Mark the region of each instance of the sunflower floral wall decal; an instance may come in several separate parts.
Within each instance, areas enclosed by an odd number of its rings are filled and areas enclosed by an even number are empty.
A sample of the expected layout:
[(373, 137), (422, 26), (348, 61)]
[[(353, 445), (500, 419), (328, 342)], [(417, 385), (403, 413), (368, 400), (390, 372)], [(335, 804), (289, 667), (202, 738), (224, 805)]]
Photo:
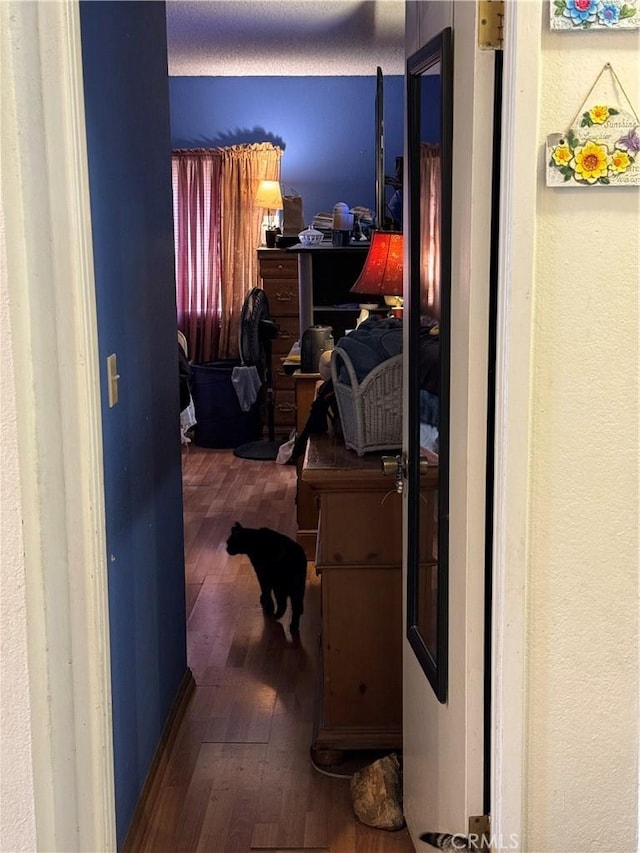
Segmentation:
[(625, 2), (625, 0), (551, 0), (550, 7), (550, 20), (552, 29), (584, 30), (591, 29), (619, 29), (640, 27), (640, 10), (637, 2)]
[(565, 135), (555, 134), (550, 137), (548, 146), (547, 185), (565, 184), (582, 185), (640, 184), (640, 163), (639, 158), (640, 138), (635, 128), (624, 135), (615, 126), (603, 132), (608, 121), (622, 114), (619, 110), (603, 105), (596, 105), (582, 115), (580, 126), (588, 131), (590, 135), (571, 129)]
[[(640, 120), (630, 101), (621, 82), (610, 63), (606, 63), (594, 81), (568, 129), (563, 133), (550, 134), (547, 138), (546, 179), (547, 187), (576, 186), (589, 187), (601, 185), (613, 185), (640, 186)], [(583, 1), (585, 14), (590, 10), (597, 15), (594, 5), (602, 4), (601, 0), (588, 0), (591, 5), (587, 9), (587, 0), (572, 0), (575, 5)]]
[(619, 111), (611, 107), (603, 105), (594, 105), (591, 109), (583, 113), (581, 123), (580, 121), (581, 126), (591, 126), (595, 124), (603, 124), (613, 115), (618, 115)]
[(576, 147), (569, 165), (573, 167), (575, 180), (584, 181), (591, 184), (598, 182), (609, 183), (608, 174), (610, 159), (607, 146), (590, 140), (585, 145)]
[(609, 165), (609, 169), (613, 174), (617, 175), (625, 173), (631, 166), (634, 161), (627, 151), (620, 149), (615, 149), (613, 153), (610, 156)]

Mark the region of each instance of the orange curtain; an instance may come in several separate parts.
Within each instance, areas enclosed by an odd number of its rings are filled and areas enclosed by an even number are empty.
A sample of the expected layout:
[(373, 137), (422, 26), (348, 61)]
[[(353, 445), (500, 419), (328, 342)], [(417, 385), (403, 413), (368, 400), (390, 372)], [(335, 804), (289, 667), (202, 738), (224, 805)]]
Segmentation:
[(222, 221), (221, 236), (222, 246), (221, 301), (223, 308), (220, 335), (220, 352), (223, 357), (238, 357), (238, 335), (243, 301), (249, 290), (258, 284), (257, 249), (261, 242), (262, 209), (257, 207), (254, 201), (259, 182), (263, 180), (279, 180), (282, 150), (270, 143), (232, 146), (221, 150), (222, 164)]
[(260, 179), (279, 180), (282, 150), (270, 143), (237, 145), (222, 149), (194, 149), (173, 151), (172, 162), (175, 254), (178, 328), (183, 331), (187, 339), (190, 358), (196, 363), (238, 356), (238, 333), (242, 306), (245, 296), (258, 279), (256, 250), (261, 241), (262, 209), (257, 207), (254, 200)]
[(420, 239), (421, 252), (420, 271), (421, 295), (421, 313), (439, 320), (441, 311), (441, 297), (439, 276), (441, 236), (440, 227), (441, 205), (441, 188), (440, 151), (439, 146), (422, 143), (420, 149)]

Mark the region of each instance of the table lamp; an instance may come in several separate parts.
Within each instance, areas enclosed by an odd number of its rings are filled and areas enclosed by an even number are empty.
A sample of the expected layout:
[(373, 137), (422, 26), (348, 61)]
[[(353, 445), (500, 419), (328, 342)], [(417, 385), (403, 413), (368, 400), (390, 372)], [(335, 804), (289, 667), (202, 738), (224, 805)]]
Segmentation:
[(365, 263), (357, 280), (351, 288), (351, 292), (371, 296), (384, 296), (385, 302), (389, 309), (389, 317), (403, 308), (403, 234), (394, 232), (374, 231), (372, 235), (371, 243)]
[(258, 187), (255, 198), (255, 202), (257, 206), (267, 209), (267, 227), (265, 233), (265, 244), (272, 249), (275, 245), (275, 240), (277, 232), (274, 220), (271, 213), (283, 208), (282, 196), (279, 182), (271, 180), (261, 180)]

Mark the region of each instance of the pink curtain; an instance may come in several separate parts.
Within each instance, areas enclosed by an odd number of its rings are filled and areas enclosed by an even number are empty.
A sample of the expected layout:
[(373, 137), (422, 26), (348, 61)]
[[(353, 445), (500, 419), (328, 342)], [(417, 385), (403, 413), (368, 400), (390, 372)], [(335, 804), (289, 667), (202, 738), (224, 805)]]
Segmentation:
[(255, 205), (255, 195), (260, 179), (279, 180), (282, 150), (269, 142), (218, 149), (194, 149), (173, 151), (172, 166), (178, 327), (187, 337), (190, 360), (197, 362), (238, 357), (238, 334), (242, 305), (249, 290), (258, 283), (256, 248), (260, 245), (262, 210)]
[(440, 151), (439, 146), (423, 143), (420, 147), (420, 238), (421, 254), (420, 271), (421, 293), (421, 313), (439, 320), (441, 311), (441, 298), (439, 277), (441, 236), (440, 231), (440, 221), (441, 199)]
[(220, 227), (222, 158), (217, 150), (174, 151), (172, 159), (172, 172), (178, 327), (187, 337), (189, 358), (196, 363), (217, 359), (218, 355), (221, 313), (221, 232)]

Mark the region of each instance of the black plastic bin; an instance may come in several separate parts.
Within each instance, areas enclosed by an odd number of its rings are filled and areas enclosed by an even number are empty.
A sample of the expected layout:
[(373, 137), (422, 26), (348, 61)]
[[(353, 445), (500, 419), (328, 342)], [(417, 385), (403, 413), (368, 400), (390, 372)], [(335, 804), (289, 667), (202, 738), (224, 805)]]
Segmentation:
[(241, 363), (236, 360), (224, 360), (191, 365), (192, 392), (196, 421), (194, 439), (196, 445), (208, 448), (233, 448), (261, 437), (262, 429), (258, 401), (246, 412), (242, 411), (231, 379), (233, 368)]

